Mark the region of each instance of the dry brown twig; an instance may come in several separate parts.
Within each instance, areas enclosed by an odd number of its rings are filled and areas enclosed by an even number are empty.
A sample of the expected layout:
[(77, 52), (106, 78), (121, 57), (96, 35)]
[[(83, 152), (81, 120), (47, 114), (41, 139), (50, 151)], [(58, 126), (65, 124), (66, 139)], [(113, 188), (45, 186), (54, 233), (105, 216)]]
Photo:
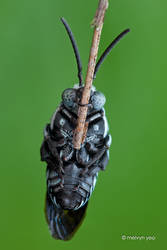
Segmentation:
[(92, 23), (94, 30), (93, 38), (91, 47), (90, 52), (88, 65), (84, 88), (81, 101), (81, 106), (79, 106), (77, 124), (76, 128), (74, 132), (73, 140), (73, 144), (75, 149), (80, 149), (81, 145), (83, 142), (87, 131), (88, 125), (85, 121), (86, 121), (86, 119), (91, 90), (93, 79), (94, 71), (96, 63), (96, 61), (100, 39), (104, 18), (105, 13), (108, 7), (108, 0), (99, 0), (99, 2), (97, 10), (94, 19)]

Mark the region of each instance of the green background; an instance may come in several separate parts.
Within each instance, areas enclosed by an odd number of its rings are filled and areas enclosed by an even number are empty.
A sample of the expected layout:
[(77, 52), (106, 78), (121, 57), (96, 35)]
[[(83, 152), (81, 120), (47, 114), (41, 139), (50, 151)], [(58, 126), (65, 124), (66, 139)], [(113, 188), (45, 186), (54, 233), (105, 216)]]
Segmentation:
[[(61, 100), (61, 94), (64, 89), (72, 86), (78, 81), (75, 58), (69, 41), (59, 17), (64, 16), (71, 26), (80, 49), (85, 75), (92, 36), (90, 25), (96, 9), (98, 1), (59, 0), (1, 0), (0, 5), (0, 131), (1, 150), (0, 187), (1, 192), (0, 197), (0, 249), (62, 250), (116, 249), (121, 250), (154, 249), (164, 250), (166, 245), (167, 212), (166, 193), (167, 161), (166, 157), (167, 127), (167, 111), (166, 52), (167, 36), (166, 29), (167, 21), (166, 16), (167, 2), (163, 0), (119, 0), (112, 0), (106, 15), (99, 51), (100, 55), (114, 37), (125, 28), (130, 27), (131, 31), (112, 52), (98, 72), (94, 85), (106, 95), (107, 101), (105, 107), (113, 139), (110, 161), (105, 172), (100, 173), (96, 188), (91, 199), (84, 222), (73, 239), (68, 242), (57, 241), (51, 238), (44, 217), (44, 200), (46, 188), (45, 181), (45, 164), (40, 162), (39, 150), (43, 137), (43, 129)], [(134, 236), (155, 236), (156, 240), (122, 240), (121, 235)]]

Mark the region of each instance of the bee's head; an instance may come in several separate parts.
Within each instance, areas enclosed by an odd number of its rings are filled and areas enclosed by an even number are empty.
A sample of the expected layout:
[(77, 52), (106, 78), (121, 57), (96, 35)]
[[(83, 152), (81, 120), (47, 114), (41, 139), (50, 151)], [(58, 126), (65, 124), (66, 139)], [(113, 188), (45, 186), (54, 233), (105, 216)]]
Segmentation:
[[(64, 91), (62, 94), (62, 101), (65, 107), (72, 112), (76, 114), (77, 114), (78, 110), (78, 108), (81, 104), (81, 100), (83, 91), (83, 87), (78, 87), (77, 89), (74, 85), (74, 88), (70, 88), (65, 90)], [(104, 95), (100, 92), (95, 90), (94, 86), (91, 91), (90, 99), (89, 101), (88, 108), (88, 112), (89, 114), (93, 112), (98, 111), (102, 109), (104, 105), (106, 100)]]
[[(75, 86), (73, 87), (75, 88), (70, 88), (65, 90), (62, 95), (62, 100), (65, 107), (72, 112), (76, 114), (78, 113), (78, 108), (80, 104), (81, 106), (81, 98), (83, 90), (82, 66), (82, 65), (78, 48), (72, 32), (68, 24), (64, 18), (61, 18), (61, 20), (64, 25), (69, 37), (72, 44), (72, 45), (76, 59), (77, 64), (78, 72), (79, 85)], [(92, 88), (90, 98), (88, 106), (88, 114), (95, 112), (102, 109), (105, 103), (105, 97), (101, 92), (95, 91), (92, 86)], [(100, 67), (104, 60), (111, 50), (130, 30), (126, 29), (115, 38), (106, 49), (100, 57), (96, 65), (94, 70), (93, 79), (95, 79), (98, 71)]]

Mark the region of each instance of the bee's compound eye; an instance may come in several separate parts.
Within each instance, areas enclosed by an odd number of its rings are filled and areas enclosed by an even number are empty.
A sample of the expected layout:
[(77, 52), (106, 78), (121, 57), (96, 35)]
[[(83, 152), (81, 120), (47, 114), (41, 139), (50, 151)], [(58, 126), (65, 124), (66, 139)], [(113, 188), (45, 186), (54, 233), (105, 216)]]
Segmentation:
[(104, 106), (106, 99), (104, 95), (100, 92), (99, 91), (95, 91), (91, 98), (91, 100), (93, 107), (95, 110), (99, 110)]
[(76, 102), (76, 90), (71, 88), (64, 90), (64, 92), (62, 94), (62, 98), (64, 105), (68, 106), (69, 107), (73, 107), (75, 102)]

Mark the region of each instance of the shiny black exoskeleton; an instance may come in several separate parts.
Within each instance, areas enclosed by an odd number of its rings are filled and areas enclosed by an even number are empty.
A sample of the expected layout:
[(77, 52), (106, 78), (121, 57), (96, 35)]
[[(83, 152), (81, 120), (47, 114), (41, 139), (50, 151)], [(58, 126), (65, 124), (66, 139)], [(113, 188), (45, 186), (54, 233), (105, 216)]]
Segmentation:
[(73, 132), (75, 128), (78, 108), (80, 102), (80, 98), (83, 87), (79, 88), (68, 89), (63, 92), (62, 98), (62, 102), (54, 114), (51, 120), (51, 123), (46, 126), (44, 133), (44, 141), (41, 150), (41, 160), (48, 162), (48, 172), (47, 179), (48, 191), (54, 204), (59, 204), (64, 209), (77, 209), (84, 205), (88, 200), (95, 185), (97, 174), (100, 169), (104, 170), (108, 161), (108, 148), (110, 147), (111, 139), (110, 135), (108, 135), (108, 126), (103, 107), (105, 99), (101, 92), (92, 91), (86, 122), (89, 124), (86, 136), (80, 150), (75, 150), (73, 147)]
[[(111, 142), (111, 137), (108, 132), (108, 125), (104, 110), (105, 98), (103, 94), (92, 87), (91, 94), (88, 106), (88, 111), (86, 121), (88, 128), (81, 146), (80, 151), (73, 148), (73, 135), (76, 125), (78, 110), (81, 100), (83, 90), (81, 73), (82, 68), (78, 51), (73, 35), (68, 25), (64, 19), (61, 19), (68, 33), (73, 46), (77, 61), (78, 69), (79, 84), (71, 88), (65, 90), (62, 95), (62, 101), (56, 111), (52, 116), (50, 124), (47, 124), (44, 131), (44, 140), (41, 147), (41, 160), (47, 162), (47, 183), (46, 206), (46, 218), (49, 225), (52, 236), (58, 239), (67, 240), (71, 238), (76, 230), (83, 220), (88, 202), (96, 183), (98, 172), (105, 169), (109, 159), (109, 149)], [(105, 51), (96, 66), (94, 76), (95, 76), (100, 65), (109, 51)], [(122, 37), (123, 32), (114, 41), (110, 46), (110, 50), (117, 41)]]
[[(57, 227), (51, 229), (53, 236), (57, 238), (66, 239), (63, 229), (67, 227), (58, 221), (55, 223), (55, 213), (62, 221), (62, 217), (65, 219), (70, 214), (69, 210), (73, 210), (76, 218), (73, 218), (74, 221), (77, 217), (78, 213), (85, 211), (85, 208), (95, 186), (99, 170), (104, 170), (108, 162), (109, 156), (108, 148), (110, 147), (111, 139), (110, 135), (108, 133), (108, 126), (103, 107), (105, 99), (102, 93), (92, 90), (86, 123), (87, 121), (89, 125), (86, 136), (80, 150), (75, 150), (73, 147), (73, 132), (75, 128), (78, 108), (83, 87), (74, 87), (76, 88), (64, 90), (62, 97), (62, 102), (54, 114), (51, 120), (51, 123), (47, 125), (44, 131), (44, 141), (41, 148), (41, 159), (47, 162), (47, 213), (49, 224), (55, 225)], [(52, 210), (49, 204), (56, 210), (52, 218), (50, 214)], [(63, 210), (67, 210), (68, 212), (65, 217)], [(68, 232), (67, 236), (71, 235), (68, 228)], [(76, 226), (76, 220), (75, 223), (71, 223)]]

